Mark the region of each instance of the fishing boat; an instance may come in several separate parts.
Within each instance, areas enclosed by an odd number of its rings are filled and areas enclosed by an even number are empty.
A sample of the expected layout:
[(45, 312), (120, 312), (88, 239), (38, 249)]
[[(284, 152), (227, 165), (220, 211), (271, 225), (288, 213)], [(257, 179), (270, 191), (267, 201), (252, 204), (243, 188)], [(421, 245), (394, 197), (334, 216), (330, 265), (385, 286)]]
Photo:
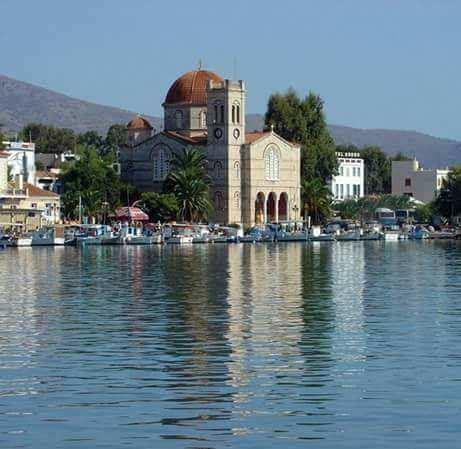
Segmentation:
[(164, 239), (167, 244), (193, 244), (194, 237), (198, 237), (197, 233), (193, 230), (193, 226), (185, 224), (174, 224), (172, 225), (168, 225), (164, 227), (163, 232)]
[(361, 230), (351, 230), (343, 232), (342, 232), (336, 235), (335, 238), (338, 241), (359, 241), (362, 239), (362, 235), (360, 231)]
[[(109, 244), (109, 242), (113, 242), (113, 245), (117, 241), (118, 237), (113, 233), (112, 228), (108, 225), (104, 225), (99, 224), (95, 225), (82, 225), (80, 232), (75, 234), (75, 244), (78, 246), (91, 246), (96, 245)], [(103, 242), (107, 240), (107, 244)]]
[(399, 231), (395, 230), (385, 230), (383, 233), (383, 239), (386, 241), (397, 241), (401, 239), (401, 236)]
[(54, 228), (42, 228), (32, 232), (28, 234), (31, 238), (31, 246), (60, 246), (64, 245), (65, 241), (64, 237), (58, 237)]
[(420, 240), (427, 239), (431, 236), (428, 230), (422, 226), (417, 225), (419, 226), (414, 227), (411, 230), (408, 235), (408, 238), (412, 240)]
[(9, 242), (9, 246), (16, 247), (30, 247), (32, 242), (32, 238), (29, 236), (18, 236), (16, 237), (12, 237)]
[(162, 233), (158, 232), (153, 232), (150, 230), (135, 226), (123, 226), (120, 232), (120, 237), (121, 243), (128, 245), (144, 245), (159, 244), (163, 243)]

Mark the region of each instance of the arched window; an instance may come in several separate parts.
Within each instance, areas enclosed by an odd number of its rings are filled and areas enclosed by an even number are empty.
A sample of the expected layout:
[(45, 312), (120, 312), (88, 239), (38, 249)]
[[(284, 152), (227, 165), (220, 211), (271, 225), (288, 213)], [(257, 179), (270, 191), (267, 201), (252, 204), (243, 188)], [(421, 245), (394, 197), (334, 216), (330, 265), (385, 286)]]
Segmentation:
[(240, 209), (240, 194), (239, 192), (235, 192), (234, 195), (234, 206), (236, 209)]
[(167, 149), (161, 147), (156, 149), (153, 158), (153, 179), (156, 181), (163, 181), (169, 173), (169, 153)]
[(175, 113), (175, 125), (177, 129), (182, 129), (183, 123), (183, 115), (182, 111), (178, 110)]
[(214, 123), (218, 123), (219, 122), (218, 117), (218, 105), (214, 105)]
[(207, 115), (205, 111), (202, 111), (200, 114), (200, 124), (201, 128), (206, 128), (207, 126)]
[(232, 105), (232, 123), (235, 123), (235, 115), (236, 109), (235, 105)]
[(239, 179), (240, 177), (240, 164), (238, 161), (234, 163), (234, 167), (235, 177)]
[(279, 157), (277, 149), (273, 145), (266, 150), (265, 157), (265, 173), (266, 179), (274, 181), (279, 180)]
[(222, 176), (223, 167), (221, 162), (220, 161), (216, 161), (213, 166), (213, 177), (217, 179), (220, 179)]
[(220, 123), (224, 123), (224, 105), (221, 105), (220, 108)]
[(236, 112), (237, 116), (236, 120), (238, 124), (239, 122), (240, 124), (240, 107), (238, 104), (236, 107), (237, 114)]
[(220, 211), (224, 210), (224, 200), (223, 193), (219, 191), (216, 191), (214, 195), (214, 206), (216, 211)]

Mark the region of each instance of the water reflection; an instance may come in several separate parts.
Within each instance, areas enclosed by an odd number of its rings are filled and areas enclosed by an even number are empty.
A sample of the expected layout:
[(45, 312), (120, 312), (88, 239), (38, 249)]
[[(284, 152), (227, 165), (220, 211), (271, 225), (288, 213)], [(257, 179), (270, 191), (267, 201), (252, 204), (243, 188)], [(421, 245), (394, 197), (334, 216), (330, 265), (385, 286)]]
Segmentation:
[[(0, 444), (4, 447), (42, 447), (50, 444), (64, 448), (71, 440), (74, 447), (122, 446), (183, 448), (188, 447), (305, 447), (306, 439), (333, 447), (357, 447), (358, 442), (383, 447), (392, 440), (399, 447), (405, 446), (396, 432), (411, 434), (415, 428), (430, 441), (430, 426), (424, 425), (423, 400), (444, 415), (446, 428), (457, 428), (456, 403), (448, 409), (450, 397), (461, 397), (457, 384), (460, 361), (454, 349), (461, 341), (461, 288), (455, 280), (461, 275), (460, 245), (407, 243), (394, 245), (350, 242), (341, 244), (215, 245), (176, 247), (87, 248), (81, 251), (71, 248), (45, 248), (3, 252), (0, 257), (0, 366)], [(437, 381), (442, 387), (434, 397), (414, 375), (414, 370), (430, 385)], [(398, 419), (394, 413), (396, 400), (400, 405)], [(435, 433), (443, 440), (438, 421)]]

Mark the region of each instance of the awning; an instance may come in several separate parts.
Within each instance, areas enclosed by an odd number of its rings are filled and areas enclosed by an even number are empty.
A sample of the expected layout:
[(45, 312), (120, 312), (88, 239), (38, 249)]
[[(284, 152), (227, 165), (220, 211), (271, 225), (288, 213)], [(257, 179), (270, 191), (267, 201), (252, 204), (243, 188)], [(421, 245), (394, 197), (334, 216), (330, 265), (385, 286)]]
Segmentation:
[(149, 216), (140, 209), (136, 207), (122, 207), (117, 209), (116, 209), (115, 213), (116, 219), (123, 221), (149, 221)]

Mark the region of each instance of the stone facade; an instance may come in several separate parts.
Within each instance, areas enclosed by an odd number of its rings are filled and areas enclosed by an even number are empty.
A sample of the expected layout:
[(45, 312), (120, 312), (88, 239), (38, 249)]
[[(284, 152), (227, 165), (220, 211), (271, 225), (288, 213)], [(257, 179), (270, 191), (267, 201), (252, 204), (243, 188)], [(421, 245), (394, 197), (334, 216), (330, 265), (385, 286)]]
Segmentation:
[[(244, 81), (224, 80), (211, 72), (198, 71), (187, 73), (173, 84), (166, 98), (174, 98), (176, 103), (163, 103), (165, 114), (165, 130), (134, 144), (121, 148), (120, 157), (122, 178), (133, 184), (142, 191), (161, 191), (165, 179), (169, 171), (169, 161), (173, 153), (177, 153), (188, 147), (198, 148), (206, 155), (211, 183), (210, 195), (214, 210), (210, 221), (225, 224), (236, 223), (246, 226), (262, 223), (300, 219), (300, 147), (286, 141), (273, 132), (245, 133), (245, 113), (246, 93)], [(172, 91), (178, 84), (192, 90)], [(201, 84), (197, 87), (197, 78)]]

